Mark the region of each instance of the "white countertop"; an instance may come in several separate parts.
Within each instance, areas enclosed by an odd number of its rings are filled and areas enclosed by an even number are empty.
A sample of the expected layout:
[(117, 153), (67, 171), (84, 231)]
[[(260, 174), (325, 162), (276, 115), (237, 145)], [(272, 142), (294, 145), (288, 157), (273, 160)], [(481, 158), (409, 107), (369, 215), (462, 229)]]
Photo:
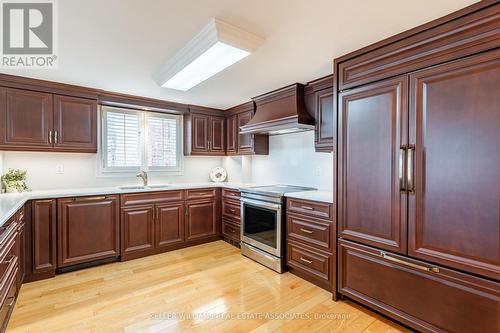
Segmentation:
[(11, 218), (28, 200), (57, 198), (77, 196), (103, 195), (108, 194), (119, 194), (132, 193), (151, 192), (168, 191), (173, 190), (197, 188), (216, 187), (236, 189), (246, 187), (257, 186), (254, 184), (224, 183), (218, 183), (205, 182), (201, 183), (190, 183), (168, 184), (168, 187), (158, 188), (128, 189), (122, 189), (118, 187), (90, 188), (63, 189), (55, 190), (49, 190), (35, 191), (20, 193), (8, 193), (0, 194), (0, 227)]
[(333, 204), (334, 203), (334, 199), (333, 192), (329, 191), (321, 191), (317, 190), (317, 191), (292, 192), (284, 195), (287, 197), (301, 199), (329, 203)]

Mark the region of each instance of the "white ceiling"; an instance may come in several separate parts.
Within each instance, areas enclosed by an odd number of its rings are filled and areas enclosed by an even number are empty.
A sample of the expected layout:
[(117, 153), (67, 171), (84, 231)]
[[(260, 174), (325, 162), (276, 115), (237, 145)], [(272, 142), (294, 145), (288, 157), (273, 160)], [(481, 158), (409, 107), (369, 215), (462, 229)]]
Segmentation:
[[(93, 87), (113, 91), (186, 103), (225, 108), (247, 101), (252, 97), (294, 82), (305, 82), (332, 73), (332, 59), (377, 41), (447, 14), (476, 2), (471, 0), (226, 0), (58, 0), (59, 20), (59, 66), (57, 70), (9, 70), (8, 73)], [(181, 92), (159, 87), (153, 79), (153, 73), (207, 23), (210, 18), (215, 16), (265, 37), (265, 42), (254, 54), (186, 92)]]

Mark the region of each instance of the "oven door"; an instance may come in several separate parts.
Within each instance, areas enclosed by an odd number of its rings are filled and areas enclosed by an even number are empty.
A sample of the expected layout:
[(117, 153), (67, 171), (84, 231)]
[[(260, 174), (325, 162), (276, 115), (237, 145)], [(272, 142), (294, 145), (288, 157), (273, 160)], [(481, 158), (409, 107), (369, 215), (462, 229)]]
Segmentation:
[(241, 234), (241, 238), (243, 242), (253, 246), (273, 255), (278, 257), (282, 257), (282, 239), (281, 235), (282, 229), (282, 209), (280, 204), (276, 204), (245, 198), (241, 198), (241, 219), (242, 223)]

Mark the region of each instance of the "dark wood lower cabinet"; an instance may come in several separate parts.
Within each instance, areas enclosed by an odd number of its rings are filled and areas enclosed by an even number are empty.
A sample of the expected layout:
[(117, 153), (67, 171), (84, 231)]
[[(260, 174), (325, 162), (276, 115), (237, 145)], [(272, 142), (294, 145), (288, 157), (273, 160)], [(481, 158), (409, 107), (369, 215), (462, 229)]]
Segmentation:
[(212, 199), (213, 200), (209, 200), (186, 202), (186, 215), (187, 219), (186, 224), (186, 240), (189, 241), (217, 236), (218, 232), (217, 221), (218, 214), (217, 213), (217, 201)]
[(149, 255), (154, 248), (155, 244), (154, 243), (154, 219), (155, 209), (154, 205), (146, 205), (144, 206), (122, 208), (121, 219), (121, 250), (122, 258), (127, 259), (129, 254), (136, 254)]
[(336, 226), (333, 219), (333, 204), (329, 203), (292, 198), (287, 198), (286, 203), (286, 263), (291, 273), (297, 275), (322, 288), (331, 292), (335, 301), (337, 299), (336, 282), (336, 251), (335, 247), (336, 241)]
[(68, 198), (58, 200), (58, 268), (77, 264), (86, 263), (102, 259), (114, 257), (118, 257), (120, 253), (119, 240), (119, 201), (118, 196), (114, 195), (108, 196)]
[(184, 204), (182, 203), (177, 203), (158, 205), (156, 207), (155, 218), (155, 227), (156, 229), (155, 234), (156, 238), (155, 245), (158, 248), (169, 247), (173, 245), (184, 243)]
[(332, 254), (304, 244), (291, 240), (287, 240), (286, 249), (286, 263), (291, 272), (327, 290), (331, 291), (334, 278), (332, 269), (333, 269), (334, 262), (332, 259)]
[(42, 273), (55, 274), (57, 264), (56, 249), (56, 226), (57, 222), (56, 215), (56, 199), (50, 199), (46, 200), (37, 200), (33, 201), (32, 206), (32, 270), (34, 274)]
[(222, 235), (227, 238), (235, 242), (239, 243), (241, 239), (240, 230), (240, 225), (231, 220), (225, 219), (223, 217), (222, 224)]
[[(135, 194), (127, 194), (121, 195), (121, 260), (128, 260), (168, 251), (192, 245), (219, 239), (221, 226), (219, 210), (220, 190), (216, 188), (207, 189), (194, 189)], [(182, 200), (186, 197), (187, 201)]]
[(381, 250), (341, 240), (339, 244), (339, 291), (344, 294), (416, 329), (427, 332), (458, 332), (471, 333), (498, 332), (500, 327), (500, 283), (476, 277), (395, 254), (381, 255)]

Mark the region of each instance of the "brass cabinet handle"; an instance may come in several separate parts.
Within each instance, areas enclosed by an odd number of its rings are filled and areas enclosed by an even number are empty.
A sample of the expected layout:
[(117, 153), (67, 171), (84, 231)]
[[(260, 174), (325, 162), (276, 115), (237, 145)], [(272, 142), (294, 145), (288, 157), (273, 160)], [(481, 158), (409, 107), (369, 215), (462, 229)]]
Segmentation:
[(303, 257), (300, 257), (300, 260), (308, 264), (310, 264), (314, 262)]
[(301, 231), (308, 234), (313, 234), (313, 231), (307, 229), (301, 228), (300, 227), (300, 231)]
[(15, 296), (11, 296), (6, 299), (10, 302), (7, 303), (7, 307), (12, 307), (14, 303), (15, 300)]
[(10, 255), (6, 257), (5, 261), (6, 263), (10, 263), (14, 261), (16, 258), (16, 256), (14, 255)]
[(405, 192), (407, 191), (407, 186), (405, 176), (405, 165), (404, 165), (407, 154), (408, 145), (404, 144), (405, 145), (401, 145), (399, 155), (399, 162), (398, 166), (399, 172), (399, 183), (400, 191)]
[(389, 255), (385, 252), (381, 250), (380, 255), (381, 257), (387, 260), (394, 262), (414, 268), (422, 271), (438, 273), (440, 271), (439, 268), (435, 267), (428, 267), (416, 264), (409, 262), (393, 257)]
[(313, 207), (305, 206), (301, 206), (301, 208), (308, 210), (314, 210), (314, 208)]
[(105, 200), (109, 198), (106, 196), (98, 196), (96, 197), (74, 197), (70, 199), (73, 201), (86, 201), (101, 200)]
[(54, 143), (57, 144), (58, 142), (58, 131), (54, 131)]
[(18, 223), (15, 221), (14, 221), (7, 226), (5, 226), (1, 227), (0, 232), (2, 232), (0, 236), (0, 245), (4, 244), (9, 238), (11, 234), (16, 231), (18, 227)]
[(50, 144), (52, 144), (52, 140), (53, 132), (54, 131), (50, 130), (48, 136), (49, 145)]
[(408, 144), (407, 163), (407, 191), (410, 193), (414, 193), (414, 161), (415, 149), (415, 145), (411, 144), (409, 146)]

